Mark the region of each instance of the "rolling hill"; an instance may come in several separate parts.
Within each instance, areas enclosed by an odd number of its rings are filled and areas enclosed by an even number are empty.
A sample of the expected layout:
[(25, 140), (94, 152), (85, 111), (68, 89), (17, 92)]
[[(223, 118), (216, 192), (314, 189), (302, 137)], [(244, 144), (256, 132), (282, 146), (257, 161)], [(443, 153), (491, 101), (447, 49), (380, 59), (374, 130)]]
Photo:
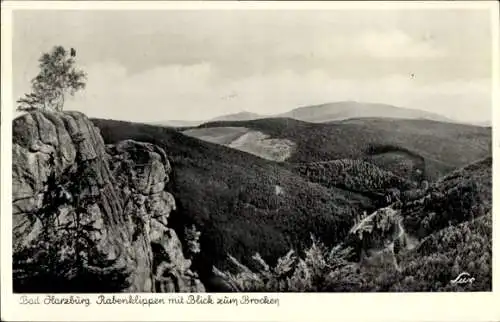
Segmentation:
[[(384, 169), (416, 181), (426, 180), (433, 181), (452, 170), (484, 157), (491, 155), (491, 129), (482, 127), (425, 120), (411, 120), (379, 118), (368, 118), (352, 119), (321, 124), (304, 122), (288, 118), (273, 118), (247, 121), (223, 121), (206, 123), (183, 133), (190, 136), (236, 148), (269, 159), (273, 159), (270, 152), (262, 153), (263, 148), (272, 149), (269, 143), (261, 144), (251, 137), (259, 137), (261, 141), (275, 140), (277, 146), (287, 145), (288, 157), (274, 160), (293, 164), (297, 164), (344, 159), (356, 159), (368, 161)], [(225, 140), (221, 140), (220, 135), (223, 131)], [(232, 143), (237, 140), (241, 142), (236, 146)]]

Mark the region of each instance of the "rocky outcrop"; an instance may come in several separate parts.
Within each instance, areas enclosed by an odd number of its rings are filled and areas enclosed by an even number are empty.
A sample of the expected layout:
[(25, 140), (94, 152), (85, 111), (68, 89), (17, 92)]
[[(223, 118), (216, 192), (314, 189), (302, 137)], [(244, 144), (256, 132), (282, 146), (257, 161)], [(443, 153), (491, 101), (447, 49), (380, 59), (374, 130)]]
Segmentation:
[[(113, 280), (113, 291), (148, 292), (170, 291), (185, 292), (205, 291), (196, 276), (189, 268), (192, 263), (184, 257), (181, 243), (175, 232), (167, 227), (169, 214), (175, 207), (174, 197), (164, 189), (171, 169), (165, 151), (154, 145), (128, 140), (106, 147), (99, 131), (83, 114), (75, 112), (33, 112), (14, 119), (13, 130), (13, 229), (14, 278), (29, 291), (28, 279), (34, 275), (27, 267), (43, 267), (50, 272), (39, 277), (57, 275), (64, 281), (78, 278), (78, 272), (85, 272), (86, 279), (83, 288), (90, 291), (106, 291), (106, 276)], [(124, 281), (116, 282), (117, 276), (121, 276)]]
[[(123, 212), (126, 218), (134, 218), (133, 231), (131, 231), (133, 248), (140, 250), (145, 248), (145, 245), (151, 245), (153, 263), (153, 289), (165, 292), (196, 292), (204, 289), (195, 274), (189, 269), (192, 262), (184, 257), (181, 243), (174, 230), (167, 226), (170, 212), (176, 208), (174, 196), (164, 190), (171, 168), (164, 150), (152, 144), (127, 140), (114, 145), (107, 145), (107, 151), (109, 158), (109, 164), (124, 206)], [(147, 256), (143, 258), (137, 257), (137, 266), (151, 265)]]
[(363, 218), (350, 230), (350, 236), (352, 240), (355, 240), (363, 244), (363, 249), (368, 249), (379, 250), (386, 247), (402, 234), (404, 231), (401, 225), (401, 218), (399, 212), (389, 207), (382, 208)]
[(414, 239), (407, 234), (402, 224), (403, 220), (400, 211), (388, 206), (380, 209), (369, 215), (361, 219), (350, 231), (348, 239), (348, 244), (354, 248), (359, 256), (359, 260), (367, 264), (366, 260), (372, 263), (390, 260), (398, 269), (398, 254), (401, 250), (413, 248), (415, 243)]

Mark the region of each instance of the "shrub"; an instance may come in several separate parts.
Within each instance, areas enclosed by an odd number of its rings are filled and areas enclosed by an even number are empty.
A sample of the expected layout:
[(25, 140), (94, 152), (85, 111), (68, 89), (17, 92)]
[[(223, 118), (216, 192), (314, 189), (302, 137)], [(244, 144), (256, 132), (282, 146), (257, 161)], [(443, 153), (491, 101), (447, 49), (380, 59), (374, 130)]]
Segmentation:
[(355, 264), (347, 262), (347, 258), (351, 255), (351, 249), (340, 246), (335, 247), (329, 251), (324, 244), (312, 237), (312, 245), (304, 251), (303, 256), (298, 257), (294, 250), (290, 250), (287, 254), (279, 258), (276, 265), (272, 267), (262, 259), (262, 258), (257, 252), (252, 258), (253, 264), (256, 268), (253, 270), (242, 264), (233, 257), (228, 255), (229, 259), (233, 263), (235, 272), (225, 271), (221, 271), (214, 267), (213, 270), (214, 274), (222, 278), (229, 284), (234, 286), (234, 291), (245, 292), (308, 292), (329, 291), (335, 287), (340, 288), (337, 284), (339, 276), (334, 272), (349, 270), (355, 271)]

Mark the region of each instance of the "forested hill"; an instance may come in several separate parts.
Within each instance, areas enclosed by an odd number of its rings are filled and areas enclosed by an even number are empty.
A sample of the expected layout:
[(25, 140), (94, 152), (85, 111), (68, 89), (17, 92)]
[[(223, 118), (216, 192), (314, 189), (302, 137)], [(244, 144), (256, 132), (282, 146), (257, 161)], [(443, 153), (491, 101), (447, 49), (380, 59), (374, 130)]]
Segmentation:
[[(172, 129), (128, 122), (93, 119), (107, 144), (130, 138), (159, 145), (169, 156), (173, 170), (169, 188), (176, 198), (177, 207), (168, 223), (175, 228), (194, 223), (201, 232), (202, 251), (193, 265), (200, 271), (202, 281), (207, 282), (212, 277), (211, 267), (228, 268), (228, 253), (246, 265), (251, 262), (250, 255), (259, 252), (265, 260), (272, 264), (292, 248), (298, 250), (307, 248), (313, 235), (330, 247), (344, 241), (353, 226), (364, 212), (370, 213), (380, 206), (374, 203), (373, 191), (385, 192), (395, 187), (401, 190), (401, 211), (406, 229), (419, 238), (433, 235), (435, 231), (426, 230), (430, 222), (439, 221), (431, 226), (439, 230), (448, 221), (458, 224), (467, 218), (451, 219), (457, 207), (470, 214), (464, 202), (470, 201), (469, 205), (485, 204), (476, 200), (479, 191), (487, 196), (492, 191), (475, 189), (477, 180), (487, 182), (491, 179), (491, 162), (472, 164), (464, 169), (453, 171), (458, 165), (490, 154), (491, 130), (451, 124), (443, 130), (441, 123), (433, 122), (382, 120), (354, 120), (320, 125), (285, 119), (247, 121), (245, 127), (266, 131), (271, 135), (296, 140), (297, 150), (289, 162), (274, 162), (223, 145), (202, 141)], [(410, 163), (409, 169), (423, 166), (429, 176), (429, 166), (435, 166), (430, 187), (421, 186), (413, 172), (404, 167)], [(315, 142), (307, 153), (304, 149), (309, 142)], [(310, 162), (321, 155), (329, 159)], [(340, 156), (359, 157), (333, 160)], [(397, 142), (406, 144), (398, 149)], [(428, 198), (438, 198), (429, 204)], [(241, 123), (229, 123), (235, 127)], [(449, 174), (443, 179), (442, 172)], [(423, 157), (416, 152), (432, 157)]]
[(171, 129), (127, 122), (93, 119), (100, 131), (102, 136), (107, 144), (131, 138), (155, 144), (164, 149), (168, 155), (172, 166), (171, 190), (177, 202), (177, 208), (168, 223), (182, 227), (193, 222), (202, 233), (200, 240), (203, 250), (200, 254), (199, 263), (200, 270), (210, 270), (213, 264), (224, 268), (228, 252), (244, 262), (248, 254), (260, 252), (266, 260), (274, 261), (291, 247), (300, 248), (309, 243), (311, 232), (332, 246), (344, 238), (352, 225), (357, 214), (368, 208), (373, 209), (372, 201), (365, 196), (338, 188), (329, 188), (312, 182), (275, 162), (265, 160), (256, 156), (233, 149), (186, 136)]
[(235, 272), (213, 270), (216, 274), (242, 291), (343, 292), (419, 292), (446, 291), (450, 292), (492, 291), (492, 235), (491, 190), (492, 158), (488, 157), (457, 170), (424, 189), (416, 189), (404, 195), (402, 199), (369, 215), (358, 219), (344, 242), (331, 248), (316, 240), (305, 252), (289, 252), (279, 259), (279, 265), (269, 267), (257, 254), (252, 256), (256, 268), (241, 268), (241, 264), (235, 265)]
[(268, 135), (270, 140), (274, 138), (288, 140), (294, 145), (289, 157), (285, 161), (289, 163), (305, 163), (343, 159), (360, 159), (367, 160), (387, 170), (397, 173), (408, 172), (401, 165), (411, 163), (420, 167), (419, 173), (410, 174), (416, 178), (419, 174), (427, 180), (433, 181), (456, 168), (462, 167), (474, 161), (491, 155), (491, 128), (426, 120), (416, 120), (377, 118), (352, 119), (327, 123), (309, 123), (287, 118), (275, 118), (244, 121), (209, 122), (191, 130), (189, 134), (196, 137), (196, 128), (204, 131), (200, 138), (207, 140), (207, 129), (217, 129), (230, 127), (237, 130), (243, 128)]

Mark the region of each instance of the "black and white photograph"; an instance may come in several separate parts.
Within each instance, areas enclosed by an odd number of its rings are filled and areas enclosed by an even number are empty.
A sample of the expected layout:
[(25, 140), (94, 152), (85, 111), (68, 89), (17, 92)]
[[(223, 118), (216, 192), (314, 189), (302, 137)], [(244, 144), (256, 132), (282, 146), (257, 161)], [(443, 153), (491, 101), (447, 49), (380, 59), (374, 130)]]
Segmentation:
[(12, 272), (13, 294), (158, 293), (359, 293), (492, 292), (493, 70), (491, 10), (466, 8), (381, 8), (376, 9), (306, 10), (285, 9), (199, 10), (13, 10), (12, 15), (12, 120)]

